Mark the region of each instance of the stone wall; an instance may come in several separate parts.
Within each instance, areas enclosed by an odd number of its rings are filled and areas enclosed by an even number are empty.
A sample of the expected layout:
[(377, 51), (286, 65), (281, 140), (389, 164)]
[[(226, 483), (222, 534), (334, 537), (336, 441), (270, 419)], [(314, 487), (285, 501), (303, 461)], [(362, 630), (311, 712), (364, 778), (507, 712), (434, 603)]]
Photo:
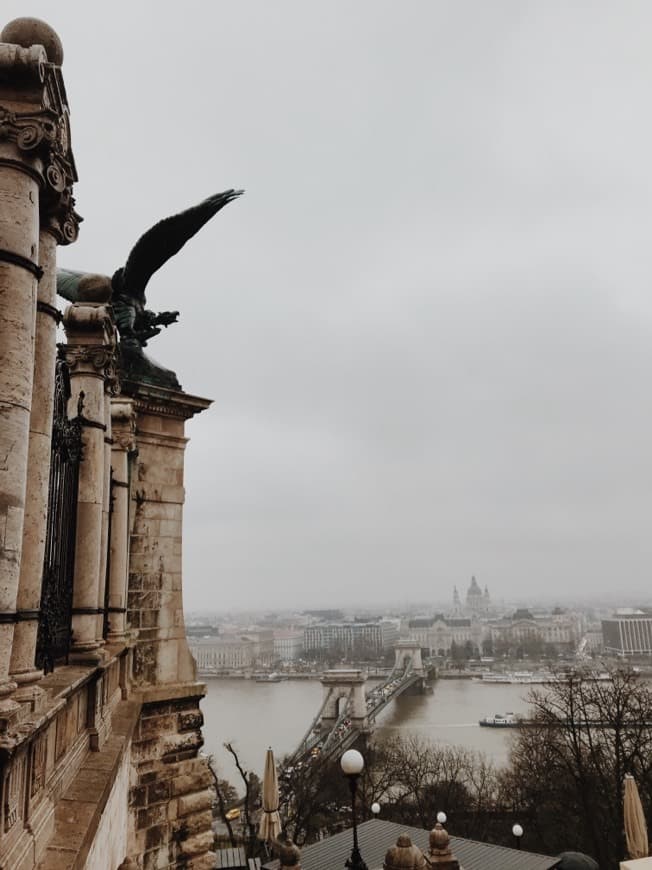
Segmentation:
[(206, 686), (196, 681), (196, 667), (186, 640), (182, 601), (182, 532), (184, 489), (185, 420), (207, 407), (210, 402), (184, 393), (150, 385), (127, 383), (123, 388), (131, 397), (136, 413), (136, 440), (137, 454), (131, 486), (131, 528), (127, 620), (131, 628), (134, 655), (133, 682), (143, 705), (133, 744), (134, 783), (131, 794), (131, 809), (135, 819), (129, 854), (142, 862), (143, 870), (172, 867), (209, 868), (215, 866), (211, 809), (214, 798), (213, 779), (205, 759), (197, 754), (203, 744), (201, 729), (203, 719), (199, 706)]
[(130, 805), (135, 817), (134, 839), (129, 853), (141, 856), (144, 870), (172, 867), (187, 867), (191, 870), (206, 870), (215, 866), (211, 825), (214, 794), (213, 779), (204, 759), (197, 756), (204, 741), (200, 733), (203, 720), (198, 704), (204, 693), (204, 685), (197, 683), (193, 685), (179, 685), (177, 689), (153, 690), (144, 704), (134, 739), (132, 758), (136, 775), (136, 785), (132, 788)]

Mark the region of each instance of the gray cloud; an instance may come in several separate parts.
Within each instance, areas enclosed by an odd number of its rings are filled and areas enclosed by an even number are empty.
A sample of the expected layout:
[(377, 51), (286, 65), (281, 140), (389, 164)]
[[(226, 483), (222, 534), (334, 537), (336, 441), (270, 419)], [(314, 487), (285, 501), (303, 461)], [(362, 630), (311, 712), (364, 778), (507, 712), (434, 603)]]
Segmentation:
[[(244, 606), (257, 595), (270, 604), (442, 599), (474, 572), (499, 595), (642, 594), (652, 554), (649, 532), (652, 418), (646, 380), (652, 364), (650, 219), (652, 199), (650, 8), (646, 3), (421, 2), (240, 2), (113, 4), (109, 7), (33, 5), (32, 13), (48, 19), (61, 33), (80, 179), (77, 205), (86, 219), (79, 243), (59, 255), (66, 266), (112, 272), (140, 232), (161, 216), (226, 186), (244, 186), (247, 196), (220, 214), (151, 284), (151, 306), (182, 308), (182, 322), (152, 343), (153, 356), (177, 370), (186, 390), (215, 398), (214, 408), (189, 425), (184, 565), (187, 606)], [(9, 0), (6, 18), (25, 11)]]

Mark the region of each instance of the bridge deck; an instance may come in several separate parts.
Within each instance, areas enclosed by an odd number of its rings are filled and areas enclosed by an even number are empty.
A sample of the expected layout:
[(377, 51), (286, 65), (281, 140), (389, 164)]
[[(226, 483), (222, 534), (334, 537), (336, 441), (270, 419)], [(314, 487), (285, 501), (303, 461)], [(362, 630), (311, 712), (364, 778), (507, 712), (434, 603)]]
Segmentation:
[(329, 757), (351, 746), (363, 731), (372, 729), (377, 716), (394, 700), (409, 688), (424, 679), (422, 675), (414, 672), (409, 662), (403, 671), (397, 673), (395, 668), (385, 681), (372, 689), (366, 697), (367, 708), (365, 718), (367, 728), (361, 726), (350, 717), (350, 697), (347, 701), (337, 720), (328, 731), (319, 730), (318, 725), (322, 712), (326, 705), (327, 695), (304, 738), (289, 763), (295, 765), (308, 762), (315, 757)]

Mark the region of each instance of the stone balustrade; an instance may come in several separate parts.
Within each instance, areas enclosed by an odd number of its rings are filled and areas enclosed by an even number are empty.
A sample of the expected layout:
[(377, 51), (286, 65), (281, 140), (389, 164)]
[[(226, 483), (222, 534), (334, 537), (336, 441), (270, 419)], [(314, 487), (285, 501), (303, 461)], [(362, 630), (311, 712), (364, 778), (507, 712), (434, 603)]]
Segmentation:
[(111, 654), (101, 667), (62, 666), (39, 682), (47, 698), (39, 711), (28, 715), (12, 730), (0, 735), (0, 783), (2, 812), (0, 816), (0, 868), (22, 867), (27, 855), (37, 860), (47, 847), (55, 827), (55, 808), (77, 774), (87, 756), (102, 749), (110, 735), (113, 716), (119, 705), (129, 695), (130, 648), (122, 646), (110, 648)]

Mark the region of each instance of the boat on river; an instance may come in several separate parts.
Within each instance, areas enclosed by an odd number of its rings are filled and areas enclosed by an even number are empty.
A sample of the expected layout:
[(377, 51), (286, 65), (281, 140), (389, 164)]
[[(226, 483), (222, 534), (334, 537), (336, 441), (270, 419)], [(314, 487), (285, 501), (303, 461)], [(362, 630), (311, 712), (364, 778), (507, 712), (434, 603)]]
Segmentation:
[(255, 675), (255, 682), (260, 683), (277, 683), (282, 681), (287, 678), (282, 674), (275, 672), (270, 673), (263, 673)]
[(522, 684), (529, 685), (542, 684), (556, 682), (559, 678), (558, 676), (549, 671), (540, 671), (536, 672), (526, 671), (512, 671), (500, 673), (485, 672), (476, 681), (486, 684)]
[(520, 724), (519, 717), (512, 712), (508, 712), (506, 713), (497, 713), (492, 716), (487, 716), (480, 720), (479, 721), (479, 725), (483, 727), (504, 728), (516, 727)]

